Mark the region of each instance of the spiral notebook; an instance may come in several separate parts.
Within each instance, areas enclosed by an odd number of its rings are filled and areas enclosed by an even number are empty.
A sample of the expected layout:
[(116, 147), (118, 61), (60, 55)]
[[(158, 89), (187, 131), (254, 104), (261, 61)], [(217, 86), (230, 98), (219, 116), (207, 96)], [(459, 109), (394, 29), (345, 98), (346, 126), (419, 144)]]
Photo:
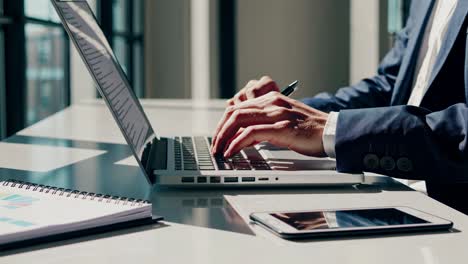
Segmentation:
[(145, 223), (154, 222), (161, 219), (152, 217), (152, 208), (151, 203), (145, 201), (77, 191), (15, 181), (2, 181), (0, 185), (0, 248), (6, 245), (19, 245), (23, 242), (32, 244), (66, 238), (87, 233), (83, 231), (93, 231), (89, 233), (97, 233), (101, 230), (112, 230), (118, 227), (122, 227)]

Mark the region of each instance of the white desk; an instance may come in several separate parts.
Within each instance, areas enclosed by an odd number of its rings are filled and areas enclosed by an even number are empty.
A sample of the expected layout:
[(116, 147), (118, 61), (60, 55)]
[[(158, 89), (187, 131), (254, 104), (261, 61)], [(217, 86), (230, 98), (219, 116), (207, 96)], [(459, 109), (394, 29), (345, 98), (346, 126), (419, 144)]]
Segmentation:
[[(368, 177), (368, 186), (353, 188), (300, 189), (272, 190), (174, 190), (149, 187), (136, 167), (114, 164), (130, 154), (118, 129), (104, 105), (94, 101), (73, 106), (45, 120), (22, 131), (4, 143), (0, 143), (0, 154), (16, 157), (0, 165), (0, 177), (4, 179), (11, 178), (98, 192), (152, 199), (155, 213), (160, 213), (168, 219), (164, 226), (139, 228), (33, 247), (3, 253), (0, 263), (166, 263), (362, 263), (422, 263), (429, 264), (468, 263), (468, 217), (386, 177)], [(306, 193), (315, 199), (311, 207), (338, 207), (361, 206), (406, 205), (454, 220), (456, 232), (437, 234), (394, 236), (338, 240), (325, 240), (299, 243), (254, 236), (228, 205), (222, 202), (222, 194), (243, 194), (244, 193)], [(223, 111), (223, 102), (194, 105), (189, 101), (160, 100), (156, 101), (144, 101), (144, 107), (157, 133), (162, 136), (195, 134), (209, 136)], [(38, 151), (53, 161), (44, 165), (44, 157), (34, 158)]]

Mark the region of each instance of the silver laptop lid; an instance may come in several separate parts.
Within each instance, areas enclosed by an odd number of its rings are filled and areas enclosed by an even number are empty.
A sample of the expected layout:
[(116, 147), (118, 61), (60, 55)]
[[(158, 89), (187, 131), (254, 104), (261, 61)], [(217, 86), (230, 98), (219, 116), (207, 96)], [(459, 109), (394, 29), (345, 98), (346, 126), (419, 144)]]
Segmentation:
[(157, 138), (144, 112), (142, 107), (130, 86), (128, 81), (109, 44), (92, 11), (86, 0), (51, 0), (70, 38), (74, 44), (90, 73), (96, 82), (98, 90), (106, 103), (123, 134), (134, 155), (148, 180), (152, 182), (152, 178), (146, 170), (146, 161), (143, 162), (145, 147), (150, 146), (153, 140)]

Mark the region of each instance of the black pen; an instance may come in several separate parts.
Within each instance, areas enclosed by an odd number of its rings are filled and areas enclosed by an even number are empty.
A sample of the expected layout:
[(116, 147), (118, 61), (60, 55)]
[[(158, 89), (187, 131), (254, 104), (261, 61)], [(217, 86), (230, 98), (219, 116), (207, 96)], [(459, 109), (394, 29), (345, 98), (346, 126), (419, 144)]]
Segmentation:
[(293, 82), (281, 91), (281, 95), (282, 94), (286, 96), (290, 96), (297, 88), (298, 82), (297, 80)]

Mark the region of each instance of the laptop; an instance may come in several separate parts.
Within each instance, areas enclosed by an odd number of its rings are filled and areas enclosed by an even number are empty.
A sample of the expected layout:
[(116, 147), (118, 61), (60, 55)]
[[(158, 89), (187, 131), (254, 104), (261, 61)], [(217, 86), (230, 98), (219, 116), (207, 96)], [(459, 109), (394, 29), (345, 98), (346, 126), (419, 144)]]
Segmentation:
[(346, 174), (337, 172), (335, 161), (331, 159), (312, 158), (300, 155), (287, 149), (280, 148), (264, 143), (245, 149), (230, 159), (215, 157), (210, 154), (211, 137), (176, 136), (168, 138), (161, 138), (156, 135), (112, 50), (87, 2), (83, 0), (51, 0), (58, 13), (64, 27), (97, 85), (97, 88), (113, 116), (139, 165), (150, 183), (166, 186), (197, 187), (220, 186), (266, 186), (345, 185), (362, 183), (364, 178), (363, 174)]

